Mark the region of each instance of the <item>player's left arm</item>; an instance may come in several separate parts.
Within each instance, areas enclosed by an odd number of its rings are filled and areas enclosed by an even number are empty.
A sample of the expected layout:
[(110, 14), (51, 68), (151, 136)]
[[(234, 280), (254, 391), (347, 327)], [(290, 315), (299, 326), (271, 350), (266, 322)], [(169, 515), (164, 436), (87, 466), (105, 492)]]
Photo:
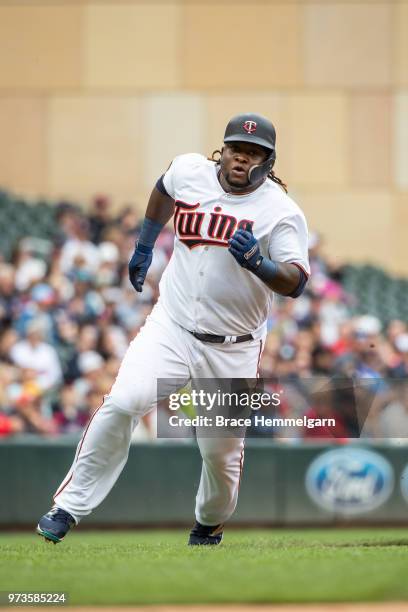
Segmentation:
[(269, 253), (270, 257), (261, 256), (258, 240), (253, 236), (250, 226), (245, 230), (237, 230), (229, 243), (229, 251), (241, 266), (247, 269), (259, 278), (273, 291), (281, 295), (296, 298), (304, 291), (309, 275), (309, 268), (307, 252), (307, 227), (303, 218), (284, 220), (272, 233), (270, 242)]

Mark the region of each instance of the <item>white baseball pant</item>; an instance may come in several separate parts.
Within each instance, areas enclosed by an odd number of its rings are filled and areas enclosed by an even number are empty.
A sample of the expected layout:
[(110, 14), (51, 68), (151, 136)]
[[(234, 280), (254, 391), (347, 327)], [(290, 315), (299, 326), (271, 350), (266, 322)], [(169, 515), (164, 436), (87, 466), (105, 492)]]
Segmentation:
[[(202, 342), (172, 320), (159, 302), (148, 317), (145, 324), (127, 350), (112, 388), (100, 408), (95, 411), (78, 445), (73, 463), (67, 475), (54, 496), (55, 504), (71, 514), (78, 522), (100, 504), (111, 490), (127, 461), (132, 432), (139, 418), (151, 410), (157, 403), (157, 379), (175, 379), (187, 382), (192, 378), (256, 378), (264, 338), (236, 344), (213, 344)], [(200, 482), (196, 498), (195, 516), (198, 521), (205, 525), (216, 525), (224, 522), (232, 515), (236, 506), (244, 453), (244, 438), (226, 437), (222, 438), (198, 437), (197, 439), (203, 462)]]

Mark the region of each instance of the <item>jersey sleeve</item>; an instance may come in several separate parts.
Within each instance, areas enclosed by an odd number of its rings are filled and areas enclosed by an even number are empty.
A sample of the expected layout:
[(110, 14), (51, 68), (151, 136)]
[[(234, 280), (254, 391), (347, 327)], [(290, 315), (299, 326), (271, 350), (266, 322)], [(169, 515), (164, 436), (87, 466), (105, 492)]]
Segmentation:
[(168, 195), (174, 199), (175, 195), (177, 178), (177, 170), (178, 162), (177, 157), (171, 162), (169, 167), (162, 177), (164, 187)]
[(272, 230), (269, 243), (269, 254), (272, 260), (282, 263), (294, 263), (301, 267), (307, 275), (310, 275), (310, 270), (308, 254), (308, 229), (304, 215), (300, 213), (285, 218), (278, 223), (276, 227)]
[(177, 169), (178, 163), (177, 157), (175, 157), (166, 171), (163, 175), (163, 184), (165, 189), (171, 198), (175, 198), (176, 193), (177, 173)]
[(177, 197), (177, 193), (182, 187), (187, 177), (193, 169), (201, 164), (205, 159), (201, 154), (189, 153), (180, 155), (174, 158), (169, 167), (162, 178), (164, 187), (168, 195), (174, 199)]

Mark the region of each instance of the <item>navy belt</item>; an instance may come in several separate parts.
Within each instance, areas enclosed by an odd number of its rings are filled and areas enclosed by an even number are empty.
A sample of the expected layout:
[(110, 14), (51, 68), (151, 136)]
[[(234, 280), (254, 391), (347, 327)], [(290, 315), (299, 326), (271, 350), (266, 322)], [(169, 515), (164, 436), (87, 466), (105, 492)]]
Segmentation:
[(239, 336), (225, 336), (209, 334), (205, 334), (189, 331), (194, 337), (203, 342), (222, 344), (223, 343), (239, 343), (248, 341), (254, 339), (252, 334), (247, 334)]

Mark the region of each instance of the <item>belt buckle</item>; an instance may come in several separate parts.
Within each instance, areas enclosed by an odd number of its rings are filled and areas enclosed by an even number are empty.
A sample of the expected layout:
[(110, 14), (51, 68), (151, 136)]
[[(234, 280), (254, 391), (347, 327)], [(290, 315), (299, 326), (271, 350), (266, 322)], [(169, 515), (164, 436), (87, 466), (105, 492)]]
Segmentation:
[(225, 336), (223, 344), (224, 343), (235, 343), (237, 339), (237, 336)]

